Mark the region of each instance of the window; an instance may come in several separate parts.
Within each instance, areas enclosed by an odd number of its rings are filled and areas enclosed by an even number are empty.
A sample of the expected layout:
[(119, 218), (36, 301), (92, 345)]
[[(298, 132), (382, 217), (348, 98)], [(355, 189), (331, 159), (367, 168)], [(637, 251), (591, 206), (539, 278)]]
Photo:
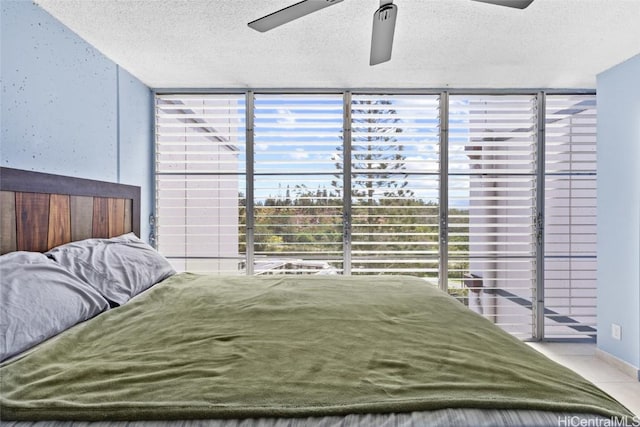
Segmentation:
[(343, 95), (255, 95), (254, 150), (254, 252), (254, 274), (299, 273), (318, 272), (333, 273), (342, 272), (343, 246), (343, 176), (341, 168), (341, 160), (343, 132)]
[(578, 336), (596, 338), (596, 272), (597, 264), (596, 251), (596, 108), (595, 97), (590, 95), (550, 95), (546, 97), (545, 180), (545, 242), (544, 289), (546, 310), (545, 323), (545, 336), (557, 338)]
[(245, 113), (244, 96), (168, 96), (156, 96), (156, 217), (157, 247), (172, 263), (176, 269), (198, 272), (237, 273), (245, 260), (245, 190)]
[(448, 177), (449, 211), (448, 257), (449, 287), (456, 286), (466, 288), (469, 306), (516, 335), (531, 336), (533, 328), (532, 303), (534, 299), (536, 271), (536, 232), (535, 228), (537, 152), (536, 135), (537, 114), (535, 97), (526, 95), (473, 96), (458, 95), (450, 97), (449, 118), (449, 162)]
[(439, 230), (439, 96), (411, 96), (353, 95), (351, 103), (351, 140), (350, 153), (351, 189), (350, 212), (351, 274), (407, 274), (430, 278), (434, 284), (438, 282)]
[(574, 94), (508, 94), (328, 92), (293, 93), (247, 92), (234, 94), (156, 95), (156, 186), (157, 246), (179, 270), (227, 274), (411, 274), (447, 290), (462, 302), (520, 338), (595, 338), (596, 210), (595, 95)]

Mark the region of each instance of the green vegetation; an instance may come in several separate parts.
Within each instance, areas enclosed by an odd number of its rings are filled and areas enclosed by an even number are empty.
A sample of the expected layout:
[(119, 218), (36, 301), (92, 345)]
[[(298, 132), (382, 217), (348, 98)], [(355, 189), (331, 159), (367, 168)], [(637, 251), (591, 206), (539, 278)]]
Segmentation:
[[(384, 270), (393, 273), (413, 274), (423, 277), (437, 278), (439, 241), (439, 205), (412, 197), (374, 200), (372, 204), (368, 201), (361, 201), (352, 205), (352, 256), (354, 273), (359, 269)], [(335, 192), (323, 190), (310, 191), (302, 186), (289, 192), (289, 198), (269, 198), (255, 205), (254, 250), (257, 255), (319, 259), (341, 259), (343, 248), (343, 201)], [(453, 237), (449, 245), (450, 251), (468, 253), (468, 244), (463, 237)], [(241, 251), (245, 250), (246, 244), (244, 238), (245, 211), (242, 207), (240, 221)], [(450, 216), (458, 217), (457, 222), (466, 221), (465, 211), (450, 209)], [(467, 269), (468, 262), (461, 259), (452, 269), (463, 271)], [(466, 234), (467, 229), (463, 227), (460, 234)]]

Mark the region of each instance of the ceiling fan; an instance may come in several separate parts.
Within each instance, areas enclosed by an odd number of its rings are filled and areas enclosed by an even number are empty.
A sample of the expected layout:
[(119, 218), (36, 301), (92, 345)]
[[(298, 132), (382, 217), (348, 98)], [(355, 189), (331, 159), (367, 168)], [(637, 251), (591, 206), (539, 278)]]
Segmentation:
[[(374, 14), (370, 58), (370, 65), (374, 65), (389, 61), (391, 57), (395, 25), (398, 9), (392, 0), (380, 0), (380, 6)], [(304, 16), (341, 2), (344, 0), (304, 0), (248, 23), (248, 26), (260, 32), (264, 32)], [(524, 9), (531, 4), (534, 0), (471, 0), (480, 2), (520, 9)]]

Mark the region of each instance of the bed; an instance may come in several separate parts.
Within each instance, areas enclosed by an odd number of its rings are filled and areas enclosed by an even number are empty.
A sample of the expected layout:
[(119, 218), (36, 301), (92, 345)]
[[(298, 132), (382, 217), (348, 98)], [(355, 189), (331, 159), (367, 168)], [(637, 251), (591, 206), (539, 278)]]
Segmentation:
[(580, 376), (550, 360), (419, 278), (399, 276), (212, 276), (175, 272), (165, 258), (139, 238), (140, 190), (135, 187), (3, 168), (0, 172), (2, 191), (2, 362), (0, 366), (0, 415), (3, 425), (133, 425), (282, 426), (562, 425), (581, 422), (633, 423), (633, 415), (617, 401)]

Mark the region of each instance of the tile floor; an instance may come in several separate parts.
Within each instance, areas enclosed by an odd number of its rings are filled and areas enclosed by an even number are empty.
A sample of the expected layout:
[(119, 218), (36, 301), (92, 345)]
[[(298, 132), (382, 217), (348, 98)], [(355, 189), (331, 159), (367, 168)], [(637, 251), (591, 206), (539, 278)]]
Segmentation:
[(546, 355), (553, 360), (573, 370), (592, 382), (615, 398), (633, 412), (640, 418), (640, 381), (623, 372), (616, 367), (595, 356), (596, 344), (556, 343), (545, 342), (539, 343), (528, 343), (534, 348)]

